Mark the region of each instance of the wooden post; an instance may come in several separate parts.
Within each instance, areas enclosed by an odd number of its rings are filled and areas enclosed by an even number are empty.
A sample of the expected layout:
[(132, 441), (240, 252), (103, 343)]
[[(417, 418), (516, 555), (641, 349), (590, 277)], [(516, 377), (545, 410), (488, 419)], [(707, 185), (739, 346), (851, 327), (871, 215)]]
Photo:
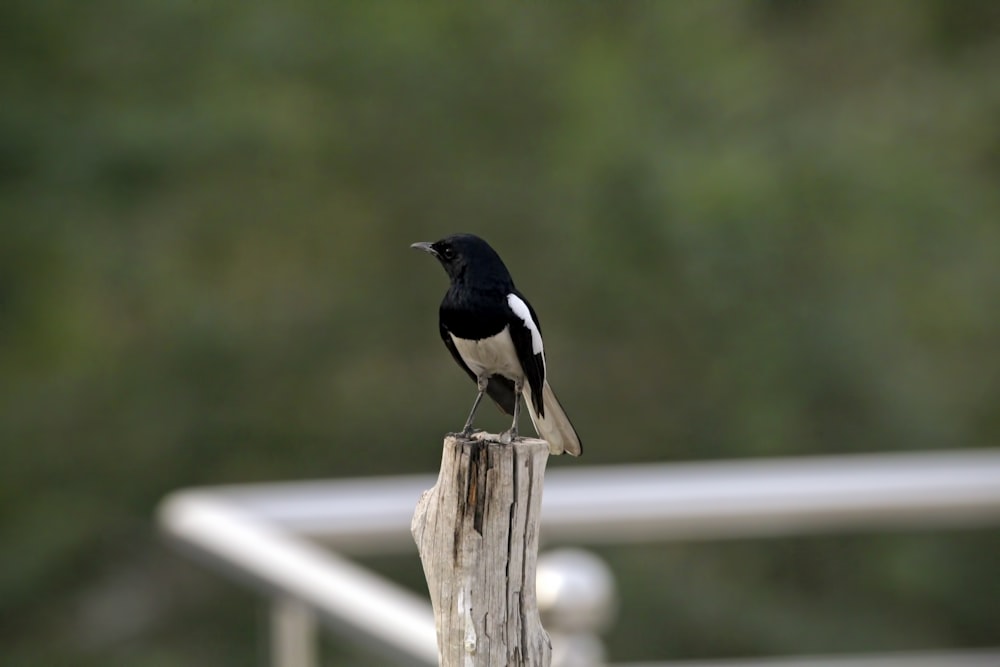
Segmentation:
[(446, 436), (439, 478), (435, 486), (420, 497), (411, 526), (423, 566), (435, 615), (440, 667), (548, 667), (551, 662), (551, 645), (538, 617), (535, 583), (543, 478), (549, 451), (545, 440), (521, 439), (512, 444), (502, 444), (489, 434), (478, 433), (470, 439), (452, 435)]

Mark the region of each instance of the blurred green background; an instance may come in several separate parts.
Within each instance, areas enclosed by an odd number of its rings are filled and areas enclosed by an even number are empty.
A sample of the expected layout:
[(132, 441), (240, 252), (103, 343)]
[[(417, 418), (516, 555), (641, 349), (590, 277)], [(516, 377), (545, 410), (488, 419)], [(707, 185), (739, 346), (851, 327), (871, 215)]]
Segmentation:
[[(248, 665), (266, 660), (266, 628), (257, 597), (172, 553), (155, 535), (153, 507), (170, 490), (191, 485), (436, 471), (442, 433), (461, 426), (474, 392), (437, 338), (436, 309), (447, 280), (436, 263), (407, 246), (457, 231), (474, 231), (494, 243), (542, 317), (553, 383), (588, 446), (582, 461), (553, 460), (551, 466), (996, 446), (1000, 423), (1000, 4), (992, 0), (768, 1), (482, 4), (394, 3), (5, 0), (0, 6), (0, 639), (4, 665)], [(624, 607), (608, 642), (614, 660), (981, 646), (1000, 643), (1000, 531), (976, 529), (602, 549), (618, 574)], [(325, 646), (326, 665), (381, 664), (341, 639)], [(416, 555), (370, 563), (420, 589)], [(507, 422), (488, 408), (479, 425), (500, 430)]]

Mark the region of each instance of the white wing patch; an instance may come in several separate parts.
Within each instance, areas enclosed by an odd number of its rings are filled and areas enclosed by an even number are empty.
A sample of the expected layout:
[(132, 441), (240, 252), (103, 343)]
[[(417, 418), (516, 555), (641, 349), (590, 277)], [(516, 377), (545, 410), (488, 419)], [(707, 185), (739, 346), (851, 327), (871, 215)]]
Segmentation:
[(508, 305), (517, 317), (522, 320), (526, 328), (531, 332), (532, 344), (532, 352), (537, 355), (543, 353), (543, 341), (539, 330), (532, 318), (530, 311), (526, 303), (515, 294), (512, 293), (507, 296)]

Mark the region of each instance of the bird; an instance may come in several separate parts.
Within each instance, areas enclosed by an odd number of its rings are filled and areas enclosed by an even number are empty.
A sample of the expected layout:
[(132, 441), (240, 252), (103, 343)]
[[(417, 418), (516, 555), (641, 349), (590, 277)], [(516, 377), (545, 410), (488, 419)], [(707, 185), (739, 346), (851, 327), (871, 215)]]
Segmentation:
[(522, 394), (537, 434), (547, 442), (551, 453), (578, 456), (583, 452), (580, 438), (548, 383), (545, 352), (539, 320), (528, 300), (516, 287), (506, 266), (496, 251), (483, 239), (471, 233), (452, 234), (435, 242), (415, 242), (410, 247), (429, 253), (438, 259), (449, 277), (450, 285), (439, 307), (439, 329), (442, 340), (456, 362), (476, 383), (478, 392), (461, 434), (468, 437), (473, 431), (473, 422), (483, 396), (488, 395), (504, 413), (514, 416), (511, 427), (500, 436), (502, 442), (509, 443), (518, 438), (518, 424)]

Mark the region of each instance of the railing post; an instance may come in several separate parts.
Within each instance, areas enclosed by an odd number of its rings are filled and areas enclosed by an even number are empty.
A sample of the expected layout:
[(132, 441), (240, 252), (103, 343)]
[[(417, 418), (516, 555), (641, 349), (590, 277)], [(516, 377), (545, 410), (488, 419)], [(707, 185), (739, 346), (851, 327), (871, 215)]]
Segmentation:
[(591, 552), (576, 548), (563, 548), (547, 552), (539, 558), (537, 594), (540, 614), (553, 642), (553, 667), (604, 667), (606, 660), (604, 646), (599, 634), (610, 625), (616, 610), (617, 598), (614, 576), (603, 560)]
[(313, 611), (300, 601), (289, 597), (282, 596), (273, 599), (271, 606), (271, 667), (318, 667), (316, 619)]
[(441, 667), (549, 667), (553, 650), (539, 619), (535, 588), (541, 497), (549, 446), (543, 440), (523, 439), (506, 445), (482, 433), (470, 438), (446, 437), (440, 473), (436, 485), (421, 496), (411, 527), (420, 554), (434, 611)]

